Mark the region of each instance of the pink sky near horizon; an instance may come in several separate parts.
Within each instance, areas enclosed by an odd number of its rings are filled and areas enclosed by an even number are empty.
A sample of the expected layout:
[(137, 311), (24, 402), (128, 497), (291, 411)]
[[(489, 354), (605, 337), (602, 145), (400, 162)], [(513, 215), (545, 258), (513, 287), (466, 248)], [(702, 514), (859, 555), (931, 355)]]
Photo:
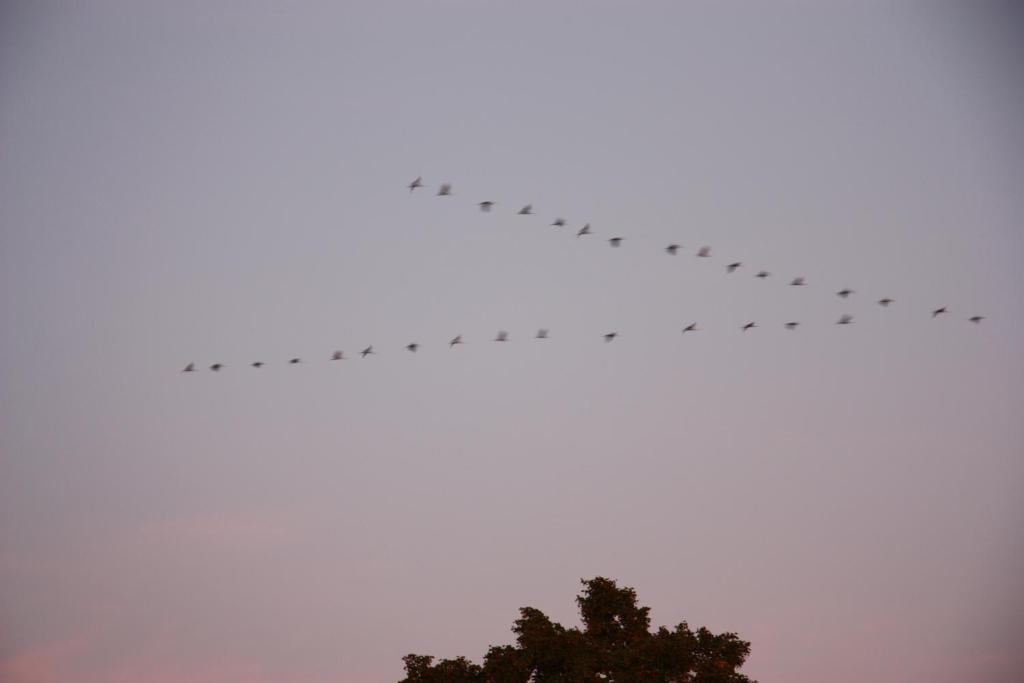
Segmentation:
[[(0, 7), (0, 683), (386, 683), (399, 679), (405, 653), (481, 658), (489, 644), (510, 643), (518, 608), (532, 605), (567, 626), (575, 625), (579, 580), (603, 574), (636, 589), (655, 626), (680, 623), (737, 633), (753, 644), (745, 673), (765, 683), (1017, 682), (1024, 670), (1024, 542), (1020, 485), (1024, 478), (1024, 299), (1024, 85), (1019, 77), (1024, 11), (1003, 2), (488, 2), (91, 2)], [(191, 362), (228, 364), (223, 372), (180, 373)], [(433, 197), (439, 182), (454, 182), (454, 198)], [(429, 187), (410, 195), (405, 184), (421, 174)], [(490, 343), (499, 328), (512, 332), (508, 344)], [(565, 215), (573, 232), (548, 224)], [(572, 236), (587, 221), (595, 237)], [(514, 215), (531, 202), (537, 216)], [(339, 347), (350, 360), (326, 360)]]

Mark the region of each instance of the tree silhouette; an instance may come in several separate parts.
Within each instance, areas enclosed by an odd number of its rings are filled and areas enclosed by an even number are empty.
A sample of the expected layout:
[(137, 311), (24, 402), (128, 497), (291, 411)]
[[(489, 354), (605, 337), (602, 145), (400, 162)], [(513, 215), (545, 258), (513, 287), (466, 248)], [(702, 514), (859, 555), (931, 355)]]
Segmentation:
[(577, 599), (583, 628), (566, 628), (552, 621), (541, 611), (531, 607), (522, 608), (512, 628), (516, 636), (516, 645), (490, 646), (481, 667), (462, 657), (434, 662), (434, 657), (412, 654), (404, 658), (406, 677), (399, 683), (753, 683), (748, 677), (737, 672), (749, 655), (751, 645), (732, 633), (714, 634), (702, 627), (693, 632), (684, 621), (671, 630), (665, 627), (650, 632), (649, 608), (638, 606), (635, 590), (627, 587), (619, 588), (614, 580), (599, 577), (582, 581), (584, 589)]

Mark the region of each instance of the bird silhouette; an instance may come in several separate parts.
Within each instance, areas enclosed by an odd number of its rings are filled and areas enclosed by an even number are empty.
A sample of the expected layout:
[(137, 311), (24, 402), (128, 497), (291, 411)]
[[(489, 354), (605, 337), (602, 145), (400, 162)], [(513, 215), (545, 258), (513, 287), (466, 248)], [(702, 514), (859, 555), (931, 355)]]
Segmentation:
[(699, 331), (696, 322), (690, 324), (682, 330), (682, 334), (686, 334), (688, 332), (694, 332)]
[(741, 262), (735, 262), (727, 265), (726, 268), (728, 273), (732, 273), (736, 271), (739, 267), (743, 266)]
[(612, 341), (617, 337), (618, 333), (616, 332), (612, 332), (604, 334), (604, 339), (605, 343), (608, 343)]
[(977, 324), (984, 320), (985, 318), (984, 316), (976, 315), (968, 319), (971, 322)]
[(766, 278), (770, 276), (770, 273), (764, 270), (761, 270), (754, 276), (762, 279)]
[(842, 298), (848, 298), (855, 291), (847, 288), (837, 292), (837, 295)]
[(409, 351), (415, 353), (418, 349), (420, 344), (416, 343), (408, 343), (405, 348)]
[(752, 329), (756, 327), (756, 322), (751, 321), (753, 322), (749, 322), (742, 327), (742, 331), (747, 331), (748, 329)]
[(479, 205), (480, 210), (484, 212), (490, 212), (494, 204), (494, 201), (481, 201)]
[(590, 229), (590, 225), (591, 224), (587, 223), (578, 231), (576, 237), (578, 238), (582, 236), (592, 234)]
[(843, 325), (847, 325), (852, 324), (853, 318), (851, 315), (842, 315), (836, 324)]
[(667, 246), (664, 250), (669, 254), (675, 256), (680, 247), (680, 245), (674, 243)]
[(262, 368), (265, 364), (264, 362), (260, 361), (256, 361), (252, 363), (251, 362), (251, 367), (258, 369)]
[(407, 186), (411, 194), (415, 189), (423, 186), (422, 177), (418, 177)]
[(452, 186), (450, 183), (445, 183), (440, 186), (436, 196), (451, 196), (452, 194), (451, 190)]
[(558, 227), (562, 227), (566, 225), (566, 222), (564, 218), (556, 218), (552, 224), (551, 225), (551, 226)]
[(946, 307), (942, 307), (932, 311), (931, 317), (934, 319), (940, 315), (948, 312)]
[(795, 330), (800, 323), (796, 321), (793, 321), (785, 323), (785, 326), (787, 330)]
[(547, 339), (549, 333), (548, 329), (540, 328), (536, 334), (535, 339)]
[(878, 304), (884, 307), (888, 307), (894, 300), (890, 298), (883, 298), (877, 301)]
[(609, 244), (613, 247), (619, 247), (624, 238), (620, 237), (613, 237), (608, 240)]
[(333, 361), (344, 360), (344, 356), (342, 351), (336, 349), (333, 353), (330, 359)]
[(532, 210), (532, 205), (528, 204), (519, 210), (518, 215), (532, 215), (533, 211)]
[(289, 360), (289, 364), (295, 365), (301, 363), (301, 359), (299, 358), (293, 358)]
[(708, 246), (701, 246), (696, 255), (696, 256), (704, 258), (710, 257), (711, 253), (711, 248)]
[(462, 337), (461, 335), (457, 335), (457, 336), (450, 340), (449, 345), (451, 347), (458, 344), (463, 344)]
[(790, 286), (805, 286), (805, 277), (796, 277), (791, 281)]
[(220, 363), (216, 363), (210, 366), (210, 370), (214, 371), (215, 372), (219, 372), (224, 366), (224, 365)]
[(504, 342), (508, 341), (508, 333), (502, 330), (498, 332), (494, 340), (496, 342)]
[(370, 345), (360, 352), (362, 357), (364, 358), (368, 356), (369, 355), (376, 355), (373, 349), (372, 345)]
[(185, 367), (182, 371), (183, 372), (195, 372), (195, 367), (194, 363), (190, 362)]

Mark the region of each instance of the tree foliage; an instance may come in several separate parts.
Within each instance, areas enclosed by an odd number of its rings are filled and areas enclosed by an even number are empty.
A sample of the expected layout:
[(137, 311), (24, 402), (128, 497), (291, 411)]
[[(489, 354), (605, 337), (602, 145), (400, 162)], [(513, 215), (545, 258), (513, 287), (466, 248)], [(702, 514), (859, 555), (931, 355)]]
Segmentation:
[(539, 609), (523, 607), (512, 628), (516, 638), (516, 645), (490, 646), (481, 666), (461, 657), (434, 662), (434, 657), (411, 654), (404, 658), (406, 677), (399, 683), (752, 683), (749, 678), (737, 671), (748, 657), (751, 645), (732, 633), (714, 634), (702, 627), (694, 631), (684, 621), (671, 630), (663, 626), (652, 633), (650, 627), (649, 608), (638, 605), (635, 591), (602, 577), (582, 581), (584, 587), (577, 599), (583, 628), (566, 628), (552, 621)]

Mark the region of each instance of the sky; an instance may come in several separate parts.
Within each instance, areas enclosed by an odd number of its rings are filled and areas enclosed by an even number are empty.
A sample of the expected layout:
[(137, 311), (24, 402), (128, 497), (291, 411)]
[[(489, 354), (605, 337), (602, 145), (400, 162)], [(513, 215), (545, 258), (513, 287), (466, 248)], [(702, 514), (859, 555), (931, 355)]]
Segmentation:
[(620, 1), (140, 2), (93, 0), (0, 5), (0, 679), (5, 683), (385, 683), (399, 680), (405, 653), (481, 658), (488, 645), (512, 642), (517, 609), (529, 604), (572, 626), (580, 579), (606, 575), (636, 589), (656, 625), (682, 622), (736, 633), (753, 644), (745, 672), (763, 683), (1019, 682), (1024, 638), (1023, 448), (1024, 81), (1019, 78), (1024, 14), (1010, 2), (628, 2)]

